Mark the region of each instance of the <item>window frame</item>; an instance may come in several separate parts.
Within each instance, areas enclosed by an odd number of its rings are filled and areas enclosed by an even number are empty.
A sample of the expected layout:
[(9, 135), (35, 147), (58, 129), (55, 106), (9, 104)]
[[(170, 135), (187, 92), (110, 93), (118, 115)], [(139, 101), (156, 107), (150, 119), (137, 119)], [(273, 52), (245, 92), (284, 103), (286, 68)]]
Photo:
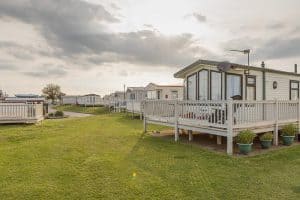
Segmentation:
[[(217, 73), (221, 75), (221, 88), (220, 86), (221, 90), (221, 98), (220, 100), (224, 99), (223, 98), (223, 79), (222, 72), (214, 70), (210, 70), (209, 81), (209, 92), (210, 90), (209, 95), (209, 100), (212, 100), (212, 73)], [(218, 101), (217, 99), (216, 101)]]
[[(289, 91), (289, 99), (292, 100), (292, 92), (293, 90), (297, 91), (297, 95), (299, 100), (299, 81), (295, 80), (290, 80)], [(297, 89), (293, 89), (292, 86), (293, 83), (297, 83), (298, 87)]]
[(210, 94), (209, 96), (210, 92), (210, 71), (207, 69), (202, 69), (198, 71), (197, 74), (198, 77), (197, 82), (198, 87), (197, 88), (197, 100), (200, 100), (200, 74), (202, 71), (206, 71), (207, 73), (207, 99), (205, 100), (210, 100)]
[(194, 73), (193, 73), (188, 76), (187, 76), (186, 80), (187, 80), (186, 84), (186, 88), (187, 92), (186, 90), (187, 98), (187, 100), (191, 100), (189, 98), (189, 83), (188, 79), (193, 76), (195, 76), (195, 82), (196, 80), (195, 85), (196, 90), (195, 93), (195, 97), (197, 101), (197, 88), (198, 90), (197, 84), (198, 86), (197, 82), (198, 78), (197, 77), (197, 72), (196, 72)]
[(228, 75), (235, 76), (240, 76), (241, 78), (241, 82), (240, 80), (241, 84), (240, 87), (242, 100), (244, 99), (243, 90), (243, 75), (241, 74), (237, 74), (233, 73), (225, 72), (225, 100), (227, 100), (227, 85)]
[[(257, 83), (256, 76), (254, 75), (246, 75), (246, 81), (245, 96), (246, 101), (247, 99), (248, 94), (247, 96), (248, 89), (246, 88), (250, 87), (253, 87), (254, 89), (254, 99), (255, 101), (257, 97), (256, 93), (257, 89)], [(253, 78), (254, 80), (254, 84), (250, 84), (248, 81), (248, 78)]]

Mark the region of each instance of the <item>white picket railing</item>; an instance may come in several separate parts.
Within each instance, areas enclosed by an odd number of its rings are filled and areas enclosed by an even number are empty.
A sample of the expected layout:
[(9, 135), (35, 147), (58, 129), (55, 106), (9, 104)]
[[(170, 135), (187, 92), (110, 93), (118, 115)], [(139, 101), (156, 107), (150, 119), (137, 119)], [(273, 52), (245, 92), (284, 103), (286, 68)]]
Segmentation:
[(142, 101), (128, 100), (126, 102), (126, 110), (133, 113), (140, 113), (144, 112), (141, 110), (143, 110)]
[[(299, 101), (231, 101), (186, 101), (152, 100), (144, 102), (144, 115), (150, 120), (158, 120), (172, 122), (177, 119), (179, 124), (199, 126), (210, 126), (218, 128), (225, 128), (229, 127), (228, 120), (231, 117), (232, 121), (231, 127), (235, 128), (245, 128), (278, 123), (291, 122), (295, 122), (299, 121), (300, 113), (300, 109)], [(229, 117), (229, 103), (232, 108), (232, 115)]]
[(18, 120), (38, 120), (43, 118), (43, 104), (35, 104), (17, 103), (0, 103), (0, 123), (1, 121)]

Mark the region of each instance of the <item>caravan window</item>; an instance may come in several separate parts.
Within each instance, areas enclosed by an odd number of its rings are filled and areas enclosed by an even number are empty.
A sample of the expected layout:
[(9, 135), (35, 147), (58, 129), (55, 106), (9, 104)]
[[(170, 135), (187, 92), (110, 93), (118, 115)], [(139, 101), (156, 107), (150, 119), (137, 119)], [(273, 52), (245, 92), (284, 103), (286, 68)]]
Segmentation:
[(199, 73), (199, 100), (208, 100), (208, 70), (201, 70)]
[(211, 76), (210, 74), (211, 78), (210, 82), (211, 84), (211, 100), (221, 100), (222, 98), (222, 74), (219, 72), (211, 71)]
[(226, 99), (229, 99), (233, 97), (238, 95), (242, 97), (242, 76), (240, 75), (230, 74), (226, 74)]
[(247, 82), (246, 83), (246, 99), (249, 100), (256, 100), (256, 76), (248, 75), (246, 77)]
[(171, 98), (174, 99), (178, 99), (178, 91), (171, 91)]
[(131, 93), (130, 96), (130, 100), (135, 100), (135, 93)]
[(187, 99), (190, 100), (196, 100), (196, 74), (194, 74), (190, 76), (187, 79)]
[(297, 100), (299, 97), (299, 81), (297, 81), (291, 80), (290, 83), (290, 100)]

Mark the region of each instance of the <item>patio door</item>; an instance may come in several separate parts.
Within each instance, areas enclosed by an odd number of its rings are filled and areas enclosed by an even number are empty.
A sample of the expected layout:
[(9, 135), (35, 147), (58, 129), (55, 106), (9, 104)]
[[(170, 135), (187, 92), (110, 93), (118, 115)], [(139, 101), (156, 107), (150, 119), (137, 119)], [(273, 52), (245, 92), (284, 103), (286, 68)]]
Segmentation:
[(239, 95), (242, 100), (242, 75), (232, 74), (226, 74), (226, 99), (229, 99), (235, 97), (236, 101), (238, 99)]

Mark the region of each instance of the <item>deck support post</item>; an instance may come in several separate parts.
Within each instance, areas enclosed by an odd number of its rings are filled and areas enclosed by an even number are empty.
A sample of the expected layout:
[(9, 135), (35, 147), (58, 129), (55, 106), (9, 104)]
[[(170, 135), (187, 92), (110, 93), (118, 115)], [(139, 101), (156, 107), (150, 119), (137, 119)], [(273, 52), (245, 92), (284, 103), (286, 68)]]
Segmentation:
[(148, 132), (147, 131), (147, 121), (145, 116), (144, 118), (143, 124), (144, 128), (144, 133)]
[(217, 144), (220, 145), (222, 144), (222, 136), (217, 136)]
[(193, 139), (193, 135), (192, 130), (188, 130), (189, 140), (190, 141), (194, 140)]
[(174, 125), (175, 131), (175, 141), (176, 143), (179, 139), (179, 135), (178, 120), (179, 117), (178, 112), (178, 104), (177, 99), (174, 104), (175, 120), (175, 127)]
[(278, 122), (278, 106), (279, 108), (278, 104), (278, 100), (276, 98), (275, 103), (275, 110), (274, 108), (275, 112), (275, 128), (273, 136), (273, 144), (276, 146), (278, 146), (278, 133), (279, 129)]
[(228, 115), (227, 118), (228, 118), (227, 121), (227, 153), (228, 155), (232, 155), (233, 153), (233, 102), (230, 98), (230, 100), (228, 100), (227, 105), (227, 110), (228, 108), (227, 115)]

